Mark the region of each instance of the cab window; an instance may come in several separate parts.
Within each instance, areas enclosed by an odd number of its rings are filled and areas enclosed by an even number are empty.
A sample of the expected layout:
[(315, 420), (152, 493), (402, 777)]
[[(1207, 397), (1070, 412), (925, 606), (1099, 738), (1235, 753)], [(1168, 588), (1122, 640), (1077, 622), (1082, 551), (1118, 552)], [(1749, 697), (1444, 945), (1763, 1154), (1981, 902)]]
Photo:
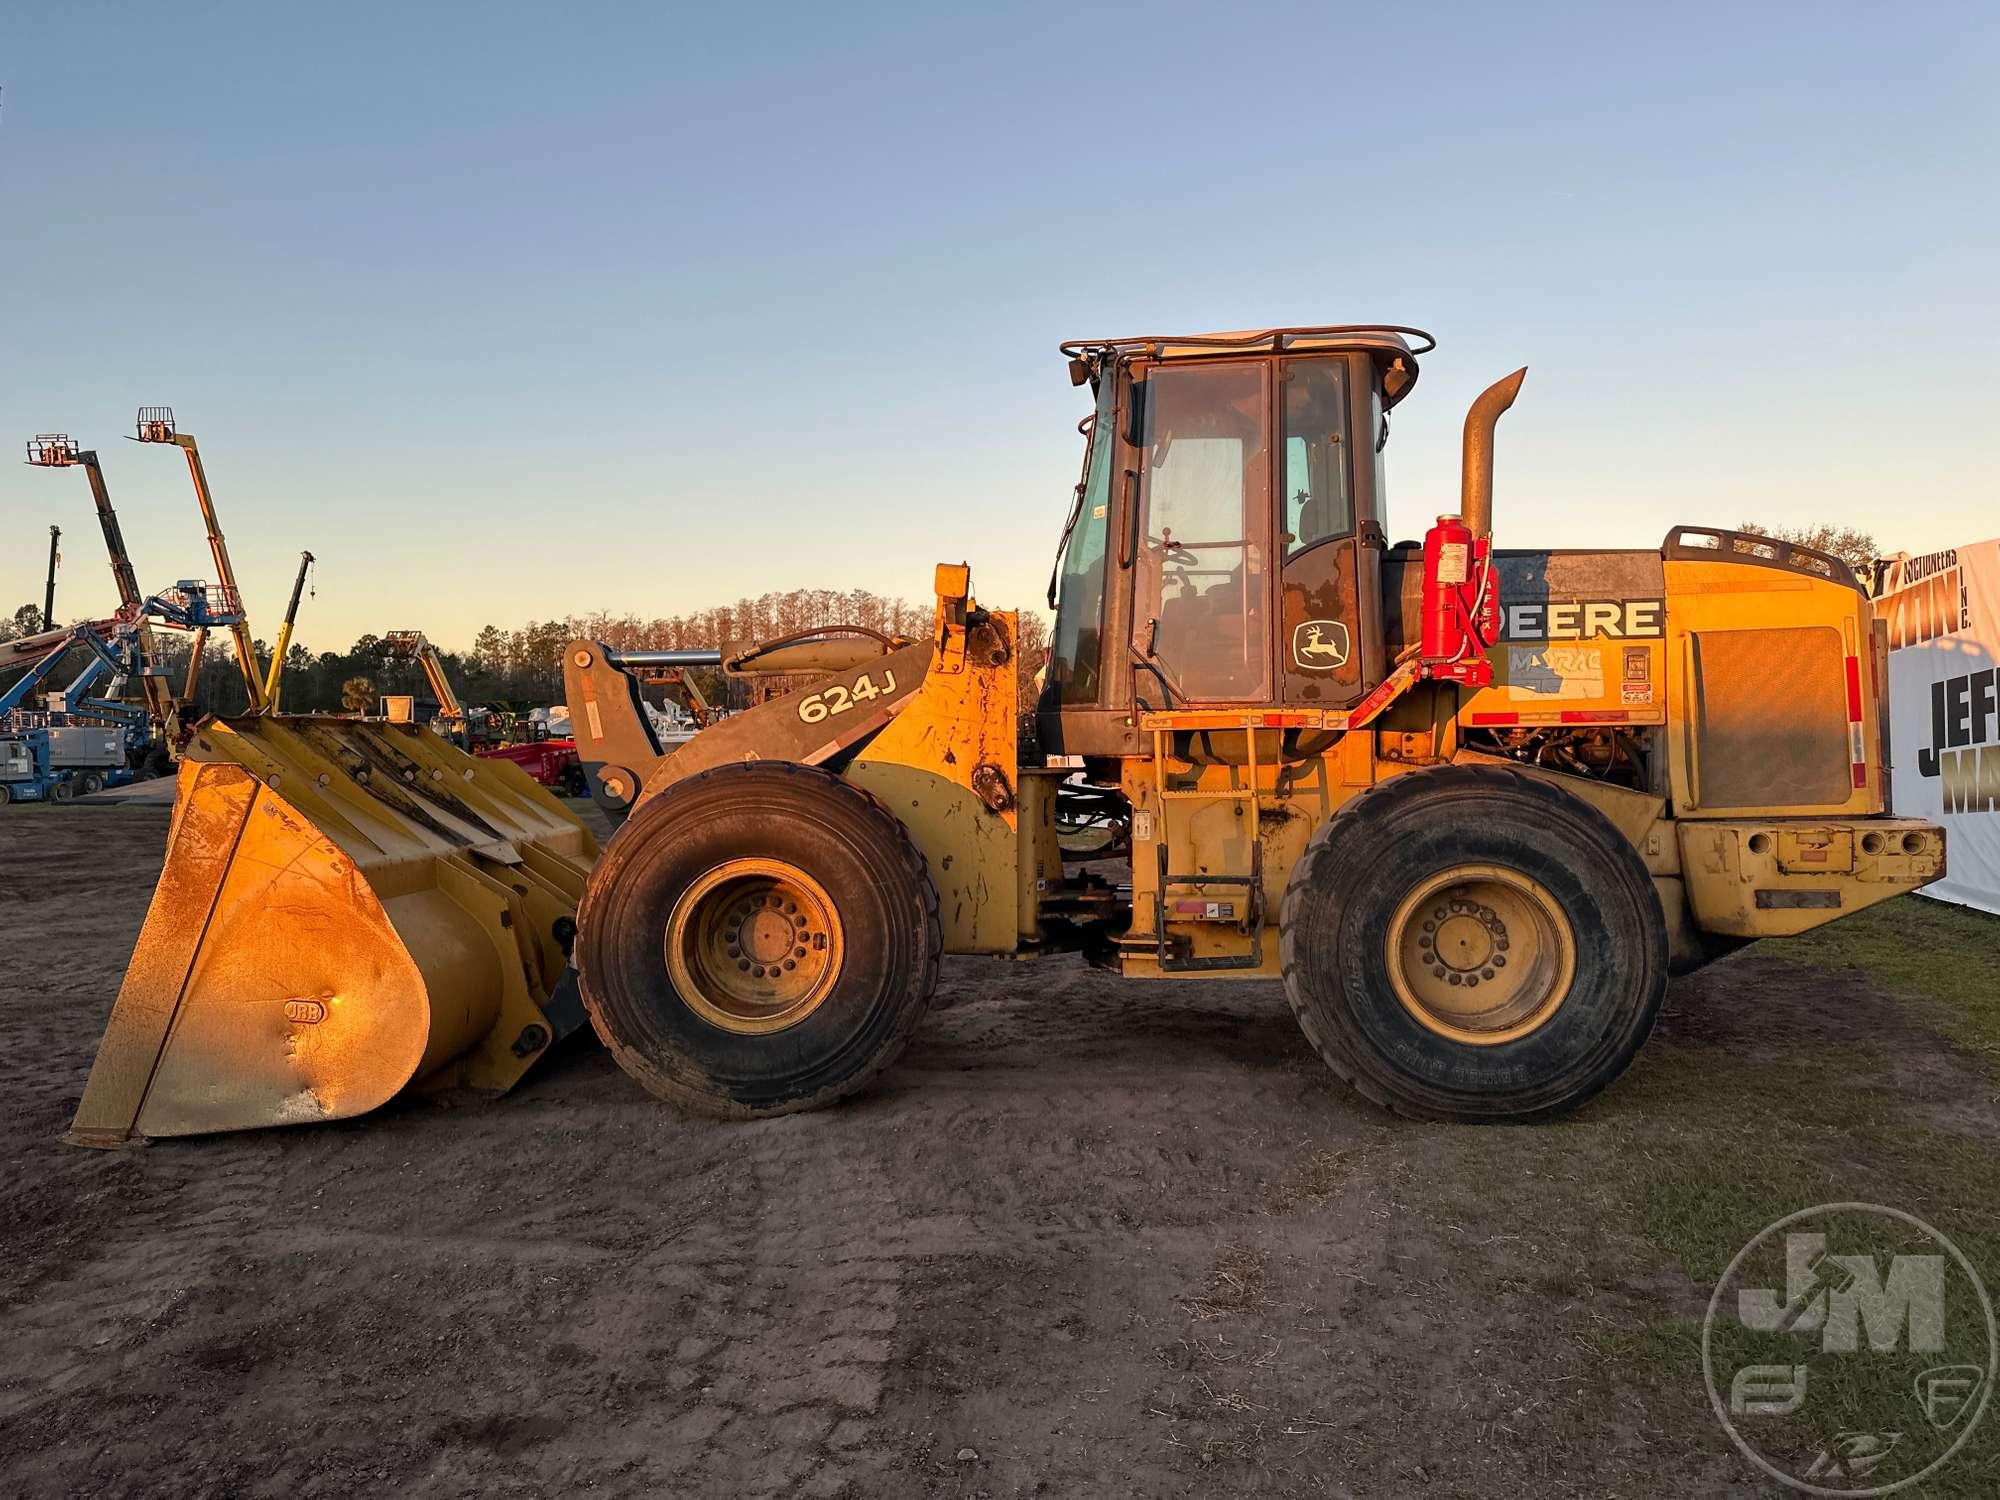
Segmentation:
[(1354, 528), (1354, 510), (1348, 460), (1346, 368), (1343, 360), (1296, 360), (1288, 362), (1281, 377), (1284, 393), (1285, 472), (1284, 544), (1287, 557), (1326, 539), (1350, 534)]
[(1115, 446), (1113, 410), (1115, 380), (1104, 378), (1096, 414), (1088, 424), (1088, 445), (1075, 520), (1061, 560), (1056, 621), (1049, 671), (1065, 704), (1090, 704), (1099, 700), (1100, 654), (1113, 453)]

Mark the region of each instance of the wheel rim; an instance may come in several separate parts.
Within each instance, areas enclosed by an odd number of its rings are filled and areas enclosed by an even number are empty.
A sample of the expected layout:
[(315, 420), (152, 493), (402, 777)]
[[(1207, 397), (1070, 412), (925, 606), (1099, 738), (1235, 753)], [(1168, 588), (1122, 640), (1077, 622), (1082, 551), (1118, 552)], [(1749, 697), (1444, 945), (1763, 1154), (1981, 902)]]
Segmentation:
[(798, 1024), (821, 1005), (840, 974), (844, 948), (839, 912), (823, 887), (798, 867), (775, 859), (736, 859), (714, 868), (690, 885), (674, 905), (666, 926), (666, 958), (670, 979), (684, 1002), (710, 1024), (741, 1034), (767, 1034)]
[(1458, 865), (1421, 882), (1401, 903), (1388, 926), (1387, 959), (1392, 986), (1401, 1005), (1427, 1029), (1455, 1041), (1473, 1045), (1494, 1045), (1519, 1039), (1547, 1023), (1567, 997), (1575, 974), (1576, 944), (1569, 919), (1551, 893), (1533, 878), (1500, 865)]

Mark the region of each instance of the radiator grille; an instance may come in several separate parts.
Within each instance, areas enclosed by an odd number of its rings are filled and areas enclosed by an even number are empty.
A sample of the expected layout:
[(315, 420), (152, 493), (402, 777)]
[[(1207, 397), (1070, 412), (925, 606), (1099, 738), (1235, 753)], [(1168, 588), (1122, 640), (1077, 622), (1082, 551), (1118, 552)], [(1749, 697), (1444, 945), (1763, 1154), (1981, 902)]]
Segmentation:
[(1821, 627), (1695, 632), (1697, 771), (1700, 805), (1709, 808), (1803, 807), (1846, 803), (1852, 791), (1843, 645), (1838, 628)]

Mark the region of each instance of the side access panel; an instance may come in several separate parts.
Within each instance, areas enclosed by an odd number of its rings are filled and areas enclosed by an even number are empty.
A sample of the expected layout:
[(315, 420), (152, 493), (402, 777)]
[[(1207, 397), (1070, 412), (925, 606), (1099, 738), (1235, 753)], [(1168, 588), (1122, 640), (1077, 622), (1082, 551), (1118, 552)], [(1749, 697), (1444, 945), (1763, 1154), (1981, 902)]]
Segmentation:
[(1681, 818), (1780, 817), (1866, 818), (1883, 810), (1879, 737), (1865, 730), (1882, 710), (1869, 602), (1851, 584), (1793, 569), (1732, 560), (1727, 555), (1670, 541), (1665, 568), (1668, 597), (1667, 624), (1668, 748), (1676, 815)]

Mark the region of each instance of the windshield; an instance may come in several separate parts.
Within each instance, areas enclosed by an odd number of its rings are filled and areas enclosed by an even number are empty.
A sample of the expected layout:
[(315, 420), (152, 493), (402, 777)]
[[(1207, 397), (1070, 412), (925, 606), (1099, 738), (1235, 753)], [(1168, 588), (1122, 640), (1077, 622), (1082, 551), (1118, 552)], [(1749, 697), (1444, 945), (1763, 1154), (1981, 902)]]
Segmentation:
[(1114, 449), (1114, 378), (1108, 370), (1102, 382), (1096, 414), (1088, 423), (1085, 466), (1057, 578), (1057, 615), (1049, 671), (1062, 703), (1095, 703), (1099, 696), (1099, 672), (1112, 465)]

